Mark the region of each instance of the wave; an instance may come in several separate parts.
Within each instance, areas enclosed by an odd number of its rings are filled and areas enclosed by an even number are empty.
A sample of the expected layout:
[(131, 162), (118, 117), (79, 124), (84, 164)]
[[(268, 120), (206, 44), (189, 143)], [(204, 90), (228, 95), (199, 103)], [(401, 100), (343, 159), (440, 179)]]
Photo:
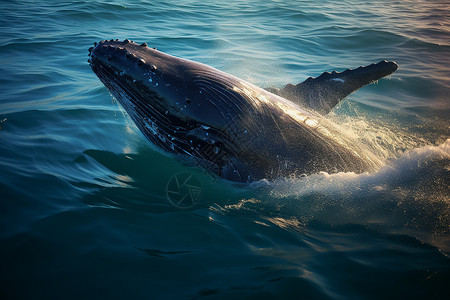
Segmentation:
[(322, 173), (300, 178), (284, 178), (271, 183), (261, 182), (265, 191), (267, 187), (271, 190), (265, 195), (249, 199), (242, 199), (236, 204), (223, 208), (227, 210), (242, 210), (255, 209), (260, 212), (270, 210), (276, 212), (279, 224), (285, 224), (282, 220), (287, 220), (289, 224), (296, 223), (303, 225), (313, 220), (326, 222), (330, 224), (344, 224), (349, 223), (380, 227), (386, 230), (405, 234), (409, 234), (440, 247), (446, 251), (450, 251), (450, 186), (450, 138), (440, 145), (417, 148), (407, 152), (397, 159), (393, 159), (376, 173), (368, 174), (342, 173), (332, 174)]
[(397, 159), (393, 159), (376, 173), (368, 174), (342, 173), (332, 174), (322, 173), (299, 178), (283, 178), (273, 182), (262, 181), (253, 185), (261, 192), (224, 205), (217, 204), (212, 207), (213, 211), (223, 214), (251, 214), (257, 223), (268, 226), (276, 226), (286, 230), (305, 232), (314, 223), (320, 222), (334, 226), (354, 224), (391, 234), (407, 235), (432, 245), (450, 254), (450, 138), (440, 145), (417, 148), (407, 152)]

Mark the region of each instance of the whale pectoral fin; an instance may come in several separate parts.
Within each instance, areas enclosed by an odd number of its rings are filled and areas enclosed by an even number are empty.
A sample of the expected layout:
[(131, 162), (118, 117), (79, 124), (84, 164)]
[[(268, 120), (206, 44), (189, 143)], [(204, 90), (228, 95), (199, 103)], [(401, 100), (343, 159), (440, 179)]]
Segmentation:
[(327, 114), (342, 100), (347, 96), (362, 87), (393, 73), (397, 70), (398, 66), (395, 62), (389, 62), (384, 60), (378, 63), (352, 70), (348, 69), (342, 72), (326, 72), (315, 78), (310, 77), (303, 82), (296, 85), (288, 84), (281, 89), (270, 88), (269, 91), (301, 105), (305, 107), (310, 108), (322, 114)]

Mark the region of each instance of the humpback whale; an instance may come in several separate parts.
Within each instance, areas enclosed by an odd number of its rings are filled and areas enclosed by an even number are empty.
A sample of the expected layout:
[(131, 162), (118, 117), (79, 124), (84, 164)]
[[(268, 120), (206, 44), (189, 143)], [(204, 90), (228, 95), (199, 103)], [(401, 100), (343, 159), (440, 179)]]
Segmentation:
[(139, 44), (127, 39), (122, 41), (116, 40), (103, 40), (89, 48), (89, 64), (93, 71), (122, 106), (145, 137), (160, 150), (174, 155), (184, 161), (191, 161), (217, 175), (233, 182), (250, 182), (263, 179), (273, 180), (279, 177), (299, 176), (322, 172), (352, 172), (359, 173), (376, 170), (382, 163), (359, 143), (344, 133), (324, 116), (349, 94), (370, 83), (393, 73), (398, 67), (395, 62), (382, 61), (368, 66), (342, 72), (325, 73), (315, 78), (311, 77), (298, 85), (288, 84), (280, 89), (263, 89), (236, 77), (201, 63), (169, 55), (149, 46), (145, 43)]

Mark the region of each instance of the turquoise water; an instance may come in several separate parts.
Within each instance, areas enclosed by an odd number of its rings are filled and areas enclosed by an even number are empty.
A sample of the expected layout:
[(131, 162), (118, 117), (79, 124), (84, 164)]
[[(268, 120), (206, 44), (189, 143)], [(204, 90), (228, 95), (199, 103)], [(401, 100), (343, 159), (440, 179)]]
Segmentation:
[[(194, 298), (314, 299), (447, 298), (450, 294), (450, 120), (450, 4), (445, 1), (263, 1), (5, 1), (0, 2), (0, 293), (1, 299), (167, 299)], [(326, 71), (342, 71), (386, 59), (396, 61), (400, 67), (396, 73), (354, 93), (330, 114), (331, 119), (386, 163), (376, 174), (319, 174), (301, 178), (287, 178), (246, 186), (231, 184), (159, 152), (150, 145), (88, 67), (88, 49), (96, 41), (112, 38), (141, 41), (170, 54), (200, 61), (263, 87), (280, 87), (289, 82), (297, 83)], [(170, 203), (173, 176), (195, 177), (194, 207), (178, 208)]]

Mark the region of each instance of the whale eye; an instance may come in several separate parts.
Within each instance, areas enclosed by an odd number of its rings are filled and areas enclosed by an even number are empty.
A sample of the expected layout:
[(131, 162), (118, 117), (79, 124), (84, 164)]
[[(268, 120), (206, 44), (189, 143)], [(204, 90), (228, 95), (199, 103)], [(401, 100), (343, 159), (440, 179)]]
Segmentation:
[(185, 101), (188, 105), (190, 103), (193, 101), (189, 98), (186, 98)]

